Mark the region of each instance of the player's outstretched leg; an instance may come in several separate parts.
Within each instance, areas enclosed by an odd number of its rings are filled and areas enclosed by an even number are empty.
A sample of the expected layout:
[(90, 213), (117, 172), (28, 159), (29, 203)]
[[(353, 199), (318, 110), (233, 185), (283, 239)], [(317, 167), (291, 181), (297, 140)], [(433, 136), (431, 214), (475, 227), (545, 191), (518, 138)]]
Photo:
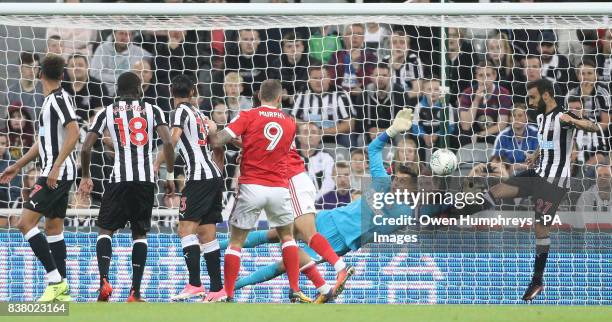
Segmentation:
[(37, 224), (41, 216), (40, 214), (28, 209), (24, 209), (23, 213), (17, 226), (28, 242), (35, 255), (44, 266), (46, 273), (45, 278), (48, 284), (43, 294), (37, 301), (48, 302), (53, 301), (68, 290), (68, 284), (62, 278), (57, 268), (49, 247), (48, 241), (38, 228)]
[[(278, 242), (278, 237), (275, 230), (260, 230), (256, 231), (249, 232), (249, 233), (242, 248), (253, 248), (263, 244), (272, 243)], [(224, 240), (220, 241), (219, 245), (221, 250), (225, 250), (228, 246), (229, 242), (228, 238)]]
[(218, 240), (216, 238), (216, 224), (207, 224), (205, 225), (200, 225), (198, 229), (198, 234), (199, 238), (201, 255), (203, 256), (205, 260), (210, 281), (210, 291), (204, 299), (205, 303), (219, 302), (224, 301), (227, 299), (221, 276), (220, 260), (221, 254)]
[(113, 232), (108, 230), (100, 229), (96, 244), (96, 250), (99, 273), (99, 278), (100, 286), (97, 301), (106, 302), (110, 299), (113, 290), (109, 281), (109, 272), (112, 255), (112, 237)]
[(127, 302), (145, 302), (140, 293), (140, 288), (145, 266), (147, 255), (147, 251), (148, 245), (146, 237), (146, 233), (144, 234), (137, 234), (133, 232), (132, 236), (133, 240), (132, 251), (132, 284)]
[[(47, 218), (45, 222), (45, 229), (47, 236), (47, 240), (58, 271), (63, 280), (67, 281), (66, 266), (67, 250), (63, 232), (64, 220), (63, 218)], [(67, 302), (73, 301), (68, 288), (66, 291), (56, 298), (56, 301)]]
[(532, 279), (522, 298), (525, 301), (531, 301), (536, 298), (539, 293), (544, 289), (543, 277), (550, 247), (551, 241), (549, 235), (549, 228), (541, 223), (536, 223), (535, 229), (536, 231), (536, 253), (533, 272)]
[(309, 247), (311, 248), (333, 266), (336, 272), (336, 284), (334, 288), (334, 294), (338, 294), (341, 293), (346, 282), (354, 272), (353, 267), (347, 267), (346, 263), (337, 255), (326, 238), (324, 236), (317, 232), (315, 224), (315, 217), (314, 213), (309, 213), (296, 218), (295, 223), (295, 228), (305, 242), (307, 242)]

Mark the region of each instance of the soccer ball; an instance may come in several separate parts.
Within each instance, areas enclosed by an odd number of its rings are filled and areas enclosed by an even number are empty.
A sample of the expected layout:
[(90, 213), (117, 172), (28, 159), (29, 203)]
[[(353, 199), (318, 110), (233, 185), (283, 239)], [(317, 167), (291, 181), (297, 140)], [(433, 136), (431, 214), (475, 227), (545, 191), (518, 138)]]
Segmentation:
[(458, 160), (454, 153), (447, 149), (439, 149), (432, 154), (430, 163), (430, 167), (434, 175), (446, 176), (450, 174), (455, 171), (458, 165)]

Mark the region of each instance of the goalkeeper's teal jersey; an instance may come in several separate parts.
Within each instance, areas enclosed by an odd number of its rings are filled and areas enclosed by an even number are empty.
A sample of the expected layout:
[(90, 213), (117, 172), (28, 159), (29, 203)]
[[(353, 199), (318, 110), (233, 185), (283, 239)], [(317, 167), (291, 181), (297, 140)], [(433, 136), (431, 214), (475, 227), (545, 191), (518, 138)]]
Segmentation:
[[(369, 242), (374, 232), (381, 234), (390, 234), (400, 227), (392, 225), (374, 225), (373, 218), (377, 213), (387, 218), (398, 218), (402, 216), (413, 216), (413, 210), (407, 205), (402, 204), (386, 206), (379, 210), (372, 208), (372, 201), (364, 203), (364, 198), (372, 198), (373, 192), (389, 192), (391, 188), (391, 177), (384, 168), (382, 154), (383, 149), (389, 140), (389, 136), (384, 132), (368, 145), (369, 162), (369, 169), (372, 179), (371, 186), (363, 190), (363, 198), (356, 200), (345, 206), (329, 210), (325, 210), (326, 215), (321, 217), (322, 211), (317, 216), (317, 227), (330, 224), (330, 219), (336, 227), (338, 232), (344, 240), (346, 246), (354, 251), (360, 248), (363, 243)], [(445, 207), (434, 205), (419, 206), (419, 213), (430, 215), (443, 211)]]

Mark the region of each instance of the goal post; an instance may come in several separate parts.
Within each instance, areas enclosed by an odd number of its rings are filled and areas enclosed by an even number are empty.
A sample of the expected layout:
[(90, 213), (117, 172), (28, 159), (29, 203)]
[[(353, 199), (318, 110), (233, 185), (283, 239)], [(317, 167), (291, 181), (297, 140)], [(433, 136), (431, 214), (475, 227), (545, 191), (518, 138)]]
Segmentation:
[[(267, 77), (280, 77), (286, 92), (282, 108), (300, 120), (296, 141), (322, 201), (327, 193), (351, 191), (347, 201), (368, 197), (368, 144), (396, 115), (388, 110), (410, 107), (440, 107), (440, 114), (420, 114), (410, 131), (382, 151), (384, 166), (392, 170), (405, 165), (414, 176), (428, 177), (427, 163), (434, 148), (450, 148), (459, 158), (459, 169), (450, 176), (456, 184), (468, 177), (492, 177), (496, 167), (474, 171), (479, 163), (488, 164), (496, 155), (497, 133), (484, 135), (483, 141), (460, 142), (461, 123), (503, 123), (511, 128), (512, 112), (526, 94), (513, 91), (525, 87), (528, 70), (527, 57), (537, 57), (540, 70), (544, 64), (541, 53), (531, 51), (552, 40), (569, 63), (559, 100), (565, 100), (580, 83), (574, 76), (579, 65), (590, 59), (606, 61), (609, 75), (597, 75), (601, 84), (612, 81), (612, 50), (600, 52), (602, 42), (612, 42), (598, 29), (611, 29), (612, 2), (586, 3), (563, 3), (325, 4), (182, 4), (92, 3), (70, 4), (42, 3), (0, 3), (0, 141), (1, 161), (8, 165), (29, 149), (37, 132), (36, 118), (42, 98), (34, 74), (39, 58), (54, 50), (73, 61), (67, 67), (63, 86), (74, 96), (83, 134), (93, 111), (113, 101), (114, 81), (120, 73), (131, 70), (146, 80), (145, 98), (160, 106), (168, 116), (172, 109), (167, 83), (175, 74), (188, 73), (198, 81), (197, 106), (222, 128), (239, 112), (256, 104), (257, 85)], [(422, 242), (373, 243), (348, 253), (345, 260), (358, 269), (338, 303), (477, 304), (517, 304), (529, 280), (533, 263), (534, 237), (532, 224), (522, 227), (503, 223), (492, 225), (470, 223), (465, 227), (421, 224), (400, 229), (398, 236), (417, 234)], [(597, 202), (598, 175), (609, 153), (604, 147), (607, 138), (580, 137), (581, 155), (574, 160), (575, 182), (553, 228), (553, 245), (546, 273), (547, 291), (536, 303), (553, 305), (576, 304), (611, 305), (612, 208), (576, 209), (576, 203), (586, 192)], [(15, 225), (36, 174), (35, 162), (7, 186), (0, 186), (0, 286), (0, 301), (34, 300), (39, 294), (44, 272)], [(82, 200), (71, 190), (66, 226), (68, 278), (75, 301), (93, 301), (98, 284), (95, 248), (97, 230), (94, 224), (113, 160), (108, 147), (101, 143), (95, 147), (92, 167), (97, 169), (92, 200)], [(158, 181), (153, 228), (148, 236), (149, 254), (143, 282), (144, 298), (163, 303), (183, 287), (187, 277), (180, 241), (176, 235), (180, 197), (167, 198)], [(465, 121), (459, 110), (467, 107), (460, 97), (469, 97), (480, 83), (475, 74), (479, 64), (495, 58), (497, 102), (489, 104), (506, 111), (504, 122), (501, 113)], [(130, 234), (123, 230), (114, 235), (111, 280), (117, 295), (126, 298), (130, 281)], [(238, 291), (237, 301), (262, 302), (284, 302), (285, 280), (278, 279)], [(477, 218), (503, 218), (521, 220), (533, 217), (533, 205), (529, 199), (504, 200), (498, 210), (480, 213)], [(278, 260), (281, 252), (275, 244), (244, 251), (242, 277)], [(234, 201), (239, 150), (227, 148), (225, 162), (224, 220), (228, 217)], [(608, 87), (608, 97), (582, 94), (596, 109), (612, 108)], [(285, 43), (303, 45), (296, 62), (287, 59)], [(129, 48), (116, 55), (100, 50), (104, 45), (114, 49), (119, 42)], [(387, 68), (390, 87), (380, 90), (379, 77)], [(334, 267), (319, 265), (327, 280), (334, 281)], [(385, 103), (385, 95), (401, 97), (403, 104)], [(116, 32), (128, 31), (126, 42), (116, 41)], [(95, 84), (86, 94), (77, 83)], [(363, 51), (352, 66), (352, 49)], [(220, 226), (219, 239), (226, 238), (226, 222)], [(315, 292), (304, 278), (301, 282), (312, 296)], [(588, 31), (592, 37), (578, 37), (576, 31)], [(521, 164), (523, 155), (515, 157), (513, 147), (508, 153)], [(358, 48), (347, 48), (352, 41), (363, 44)], [(512, 171), (506, 158), (498, 162)], [(263, 216), (259, 228), (268, 228)], [(447, 211), (437, 218), (453, 217)], [(552, 30), (554, 39), (542, 35)], [(165, 177), (163, 165), (159, 177)], [(176, 176), (184, 178), (184, 169)]]

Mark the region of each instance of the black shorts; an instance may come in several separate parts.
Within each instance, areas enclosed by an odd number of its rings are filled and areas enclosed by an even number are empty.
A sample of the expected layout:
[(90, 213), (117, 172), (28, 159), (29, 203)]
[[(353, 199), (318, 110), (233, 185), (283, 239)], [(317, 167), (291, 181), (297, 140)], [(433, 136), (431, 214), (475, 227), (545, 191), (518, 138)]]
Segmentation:
[(505, 183), (519, 188), (519, 197), (524, 197), (531, 196), (535, 209), (535, 216), (536, 220), (541, 220), (543, 215), (550, 216), (554, 216), (559, 205), (567, 194), (568, 189), (560, 187), (547, 181), (546, 179), (541, 177), (532, 169), (518, 173), (516, 176), (509, 178)]
[(154, 192), (155, 184), (146, 182), (121, 182), (108, 184), (104, 192), (97, 222), (97, 226), (101, 228), (113, 231), (124, 228), (129, 220), (131, 231), (139, 235), (143, 235), (150, 230), (152, 211), (154, 204)]
[(222, 211), (222, 195), (224, 186), (222, 177), (204, 180), (188, 181), (182, 191), (182, 194), (179, 211), (179, 221), (190, 221), (197, 222), (202, 225), (205, 224), (214, 224), (223, 222), (221, 213)]
[(57, 188), (51, 190), (47, 185), (47, 177), (39, 177), (34, 185), (30, 194), (30, 200), (24, 203), (22, 207), (41, 214), (48, 218), (65, 218), (69, 200), (69, 192), (75, 180), (57, 180)]

